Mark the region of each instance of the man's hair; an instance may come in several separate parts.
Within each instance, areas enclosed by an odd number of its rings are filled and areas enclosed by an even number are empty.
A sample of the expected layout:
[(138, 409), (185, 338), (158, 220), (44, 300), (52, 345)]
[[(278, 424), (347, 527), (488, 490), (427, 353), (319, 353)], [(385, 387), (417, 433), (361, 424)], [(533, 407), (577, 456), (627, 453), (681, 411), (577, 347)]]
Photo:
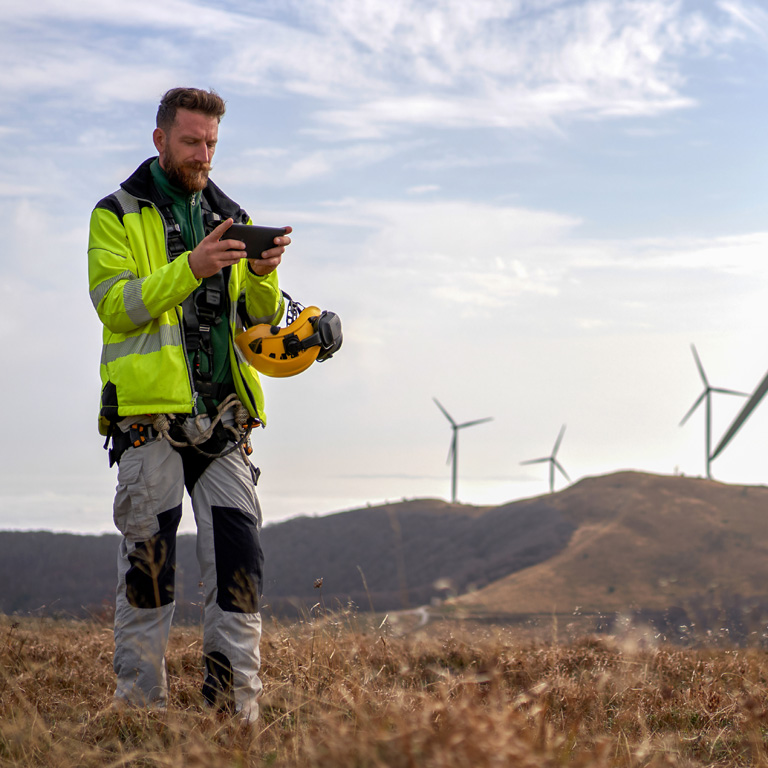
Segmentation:
[(219, 123), (226, 110), (224, 100), (213, 90), (207, 91), (199, 89), (178, 87), (167, 91), (162, 98), (159, 105), (156, 120), (157, 127), (165, 131), (169, 130), (175, 121), (177, 111), (179, 108), (202, 113), (210, 117), (215, 117)]

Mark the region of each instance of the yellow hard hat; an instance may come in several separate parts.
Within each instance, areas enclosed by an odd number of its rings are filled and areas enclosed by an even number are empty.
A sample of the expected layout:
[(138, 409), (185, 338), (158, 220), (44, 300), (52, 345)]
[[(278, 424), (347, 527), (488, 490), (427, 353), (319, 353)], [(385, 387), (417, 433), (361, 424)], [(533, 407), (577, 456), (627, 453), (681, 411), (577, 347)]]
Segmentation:
[[(289, 311), (289, 317), (295, 317), (287, 327), (265, 324), (254, 325), (237, 335), (235, 342), (251, 366), (261, 373), (273, 377), (288, 377), (303, 372), (314, 362), (327, 360), (341, 347), (342, 341), (341, 321), (335, 313), (321, 310), (313, 305), (301, 310), (296, 318), (294, 312)], [(289, 298), (291, 305), (298, 306)]]

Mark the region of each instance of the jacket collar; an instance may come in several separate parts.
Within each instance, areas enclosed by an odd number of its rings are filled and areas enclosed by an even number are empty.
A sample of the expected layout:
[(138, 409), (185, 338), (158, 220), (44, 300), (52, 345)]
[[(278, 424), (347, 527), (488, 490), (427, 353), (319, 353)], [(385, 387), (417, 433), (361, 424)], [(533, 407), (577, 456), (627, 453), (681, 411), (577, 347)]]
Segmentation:
[[(173, 201), (159, 190), (153, 181), (150, 166), (157, 156), (153, 156), (144, 161), (129, 178), (122, 182), (121, 186), (126, 192), (139, 199), (148, 201), (159, 207), (169, 206)], [(237, 222), (242, 220), (243, 216), (247, 216), (237, 203), (224, 194), (216, 184), (209, 179), (206, 187), (203, 191), (203, 196), (208, 202), (212, 210), (220, 214), (225, 218), (232, 217)]]

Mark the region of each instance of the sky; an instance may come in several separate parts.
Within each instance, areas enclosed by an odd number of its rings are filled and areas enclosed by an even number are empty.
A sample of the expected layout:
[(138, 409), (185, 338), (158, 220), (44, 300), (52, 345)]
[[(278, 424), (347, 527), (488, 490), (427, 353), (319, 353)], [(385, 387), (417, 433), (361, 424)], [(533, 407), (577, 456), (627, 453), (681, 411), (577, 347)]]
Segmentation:
[[(450, 496), (450, 424), (432, 400), (436, 397), (457, 422), (493, 418), (459, 433), (458, 501), (469, 504), (498, 504), (548, 493), (548, 466), (520, 462), (549, 455), (563, 425), (567, 425), (557, 457), (572, 482), (622, 470), (703, 476), (706, 458), (704, 405), (679, 425), (704, 388), (691, 348), (694, 344), (711, 385), (751, 393), (768, 370), (765, 309), (768, 292), (768, 8), (749, 0), (536, 0), (216, 0), (132, 0), (130, 14), (115, 0), (4, 2), (0, 39), (0, 229), (6, 234), (0, 254), (3, 430), (0, 439), (0, 529), (113, 533), (111, 509), (116, 478), (97, 431), (101, 327), (88, 295), (86, 250), (91, 209), (151, 154), (156, 106), (165, 90), (181, 85), (215, 89), (228, 101), (211, 177), (259, 223), (295, 228), (280, 270), (281, 286), (296, 299), (340, 314), (345, 344), (335, 357), (291, 379), (264, 379), (269, 427), (254, 434), (254, 460), (262, 470), (259, 492), (266, 524), (406, 499)], [(764, 403), (711, 466), (715, 480), (756, 486), (768, 482), (768, 408)], [(713, 395), (712, 440), (716, 443), (745, 401), (741, 396)], [(187, 509), (181, 531), (195, 530)], [(558, 474), (556, 491), (570, 483)]]

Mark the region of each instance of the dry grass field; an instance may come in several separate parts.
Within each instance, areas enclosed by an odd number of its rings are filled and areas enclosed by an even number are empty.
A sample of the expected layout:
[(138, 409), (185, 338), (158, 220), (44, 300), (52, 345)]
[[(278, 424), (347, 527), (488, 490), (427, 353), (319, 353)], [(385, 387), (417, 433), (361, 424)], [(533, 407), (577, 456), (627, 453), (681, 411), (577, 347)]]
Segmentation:
[(265, 691), (261, 720), (255, 729), (203, 711), (200, 694), (200, 630), (196, 627), (175, 627), (168, 656), (172, 704), (166, 713), (110, 710), (112, 634), (109, 623), (0, 618), (0, 766), (43, 766), (47, 768), (190, 767), (300, 766), (304, 768), (410, 768), (434, 766), (453, 768), (580, 766), (719, 766), (768, 765), (766, 748), (768, 656), (762, 649), (655, 647), (650, 639), (631, 630), (622, 637), (586, 637), (557, 642), (527, 639), (507, 629), (473, 626), (460, 621), (410, 631), (400, 622), (367, 623), (366, 617), (341, 611), (291, 625), (267, 626), (262, 644)]

